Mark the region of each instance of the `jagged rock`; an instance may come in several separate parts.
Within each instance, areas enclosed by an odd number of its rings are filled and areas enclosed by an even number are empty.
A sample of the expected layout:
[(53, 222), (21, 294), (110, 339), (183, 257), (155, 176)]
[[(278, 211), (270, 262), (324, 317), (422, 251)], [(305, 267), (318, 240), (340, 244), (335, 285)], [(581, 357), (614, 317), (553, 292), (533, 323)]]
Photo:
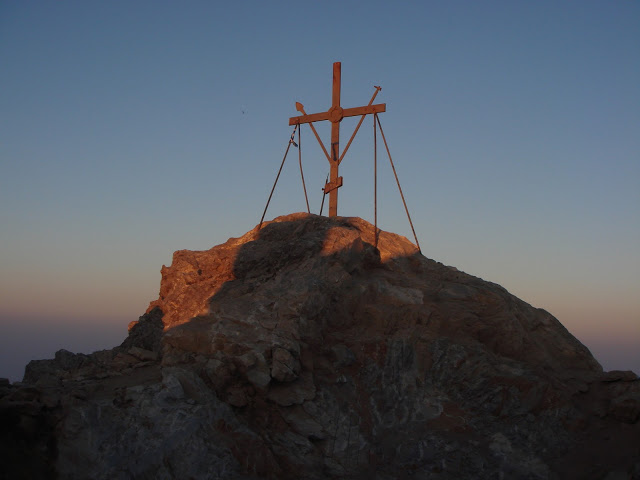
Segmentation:
[(164, 325), (162, 320), (163, 314), (162, 310), (158, 308), (152, 308), (140, 317), (138, 321), (131, 322), (128, 328), (129, 332), (128, 336), (121, 345), (121, 349), (127, 351), (134, 347), (143, 349), (149, 351), (159, 353), (161, 349), (161, 339)]
[[(512, 296), (503, 288), (423, 257), (406, 238), (379, 230), (361, 219), (296, 214), (279, 218), (222, 245), (203, 252), (177, 251), (170, 267), (163, 267), (160, 296), (130, 329), (128, 339), (111, 351), (82, 356), (60, 351), (54, 360), (30, 362), (23, 386), (0, 388), (0, 411), (14, 419), (12, 433), (33, 439), (23, 447), (40, 449), (39, 468), (63, 478), (350, 479), (466, 479), (541, 479), (634, 477), (640, 470), (640, 382), (633, 372), (604, 372), (588, 350), (548, 313)], [(40, 418), (48, 447), (28, 436), (32, 417)], [(21, 472), (17, 455), (11, 471)]]
[(283, 382), (289, 382), (298, 378), (301, 367), (299, 361), (286, 349), (278, 347), (273, 349), (272, 356), (271, 376), (276, 380)]
[(82, 354), (75, 354), (66, 350), (62, 349), (55, 353), (54, 359), (50, 360), (31, 360), (25, 369), (24, 382), (34, 384), (39, 382), (58, 383), (63, 379), (68, 379), (82, 367), (88, 366), (93, 363), (90, 356)]
[(133, 347), (128, 350), (127, 354), (131, 355), (139, 360), (144, 361), (154, 361), (158, 359), (158, 355), (156, 352), (137, 347)]

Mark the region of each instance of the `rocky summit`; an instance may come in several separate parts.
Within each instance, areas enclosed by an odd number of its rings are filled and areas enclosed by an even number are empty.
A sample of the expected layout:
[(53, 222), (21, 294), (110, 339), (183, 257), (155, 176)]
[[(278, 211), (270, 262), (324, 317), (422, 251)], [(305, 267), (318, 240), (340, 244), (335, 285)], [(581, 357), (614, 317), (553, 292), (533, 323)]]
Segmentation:
[(424, 257), (406, 238), (378, 230), (362, 219), (295, 214), (278, 218), (207, 251), (175, 251), (171, 266), (163, 267), (159, 298), (151, 303), (147, 312), (129, 326), (129, 335), (119, 347), (87, 355), (58, 351), (54, 359), (29, 362), (22, 383), (0, 385), (0, 411), (2, 426), (2, 478), (129, 479), (615, 479), (640, 478), (640, 382), (634, 372), (605, 372), (587, 349), (549, 313), (526, 303), (499, 286)]

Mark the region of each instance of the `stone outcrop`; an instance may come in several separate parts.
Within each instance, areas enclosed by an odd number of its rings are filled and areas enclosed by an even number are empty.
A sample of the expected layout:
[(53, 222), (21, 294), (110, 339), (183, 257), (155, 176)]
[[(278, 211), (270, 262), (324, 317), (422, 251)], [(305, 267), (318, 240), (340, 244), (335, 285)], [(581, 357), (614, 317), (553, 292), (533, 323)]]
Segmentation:
[[(0, 420), (9, 421), (3, 440), (7, 472), (42, 478), (58, 478), (351, 479), (637, 478), (640, 474), (640, 382), (633, 372), (604, 372), (596, 360), (553, 316), (514, 297), (503, 288), (424, 257), (406, 238), (378, 230), (359, 218), (330, 218), (294, 213), (204, 252), (177, 251), (170, 267), (163, 267), (160, 296), (140, 319), (130, 325), (129, 337), (115, 349), (83, 356), (60, 350), (55, 359), (30, 362), (22, 385), (0, 385)], [(29, 463), (20, 452), (35, 452)], [(9, 445), (9, 437), (23, 440)]]

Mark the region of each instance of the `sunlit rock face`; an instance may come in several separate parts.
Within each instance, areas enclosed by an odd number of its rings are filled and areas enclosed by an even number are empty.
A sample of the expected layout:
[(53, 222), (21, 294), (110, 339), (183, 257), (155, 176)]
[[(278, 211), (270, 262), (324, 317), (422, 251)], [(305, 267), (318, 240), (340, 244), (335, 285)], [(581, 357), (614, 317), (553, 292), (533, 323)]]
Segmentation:
[[(407, 238), (381, 231), (359, 218), (330, 218), (296, 214), (282, 217), (205, 252), (177, 251), (170, 267), (163, 267), (160, 295), (138, 322), (131, 324), (129, 337), (115, 349), (84, 356), (59, 351), (54, 360), (32, 362), (27, 369), (24, 386), (3, 386), (2, 413), (14, 423), (8, 433), (26, 438), (21, 446), (7, 445), (9, 471), (73, 478), (328, 479), (394, 479), (597, 478), (640, 475), (640, 383), (633, 372), (604, 372), (588, 350), (548, 313), (514, 297), (502, 287), (425, 258)], [(39, 419), (31, 428), (41, 436), (27, 436), (24, 418)], [(37, 451), (30, 462), (20, 461), (20, 449)]]

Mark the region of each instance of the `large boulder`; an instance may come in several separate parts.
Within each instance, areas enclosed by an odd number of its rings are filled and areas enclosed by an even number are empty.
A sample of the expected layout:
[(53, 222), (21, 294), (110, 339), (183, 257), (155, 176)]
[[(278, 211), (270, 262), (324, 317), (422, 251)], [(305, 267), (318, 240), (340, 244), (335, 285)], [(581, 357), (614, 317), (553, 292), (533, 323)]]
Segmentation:
[(534, 307), (508, 293), (504, 288), (428, 259), (406, 238), (378, 230), (361, 219), (295, 214), (279, 218), (208, 251), (176, 251), (171, 266), (162, 268), (160, 296), (130, 330), (130, 337), (109, 355), (74, 357), (63, 353), (57, 360), (31, 367), (27, 386), (9, 389), (0, 405), (15, 410), (32, 393), (48, 412), (46, 424), (57, 453), (49, 457), (51, 469), (64, 478), (292, 478), (375, 478), (379, 479), (466, 478), (598, 478), (640, 475), (640, 382), (633, 372), (604, 372), (591, 353), (548, 312)]

